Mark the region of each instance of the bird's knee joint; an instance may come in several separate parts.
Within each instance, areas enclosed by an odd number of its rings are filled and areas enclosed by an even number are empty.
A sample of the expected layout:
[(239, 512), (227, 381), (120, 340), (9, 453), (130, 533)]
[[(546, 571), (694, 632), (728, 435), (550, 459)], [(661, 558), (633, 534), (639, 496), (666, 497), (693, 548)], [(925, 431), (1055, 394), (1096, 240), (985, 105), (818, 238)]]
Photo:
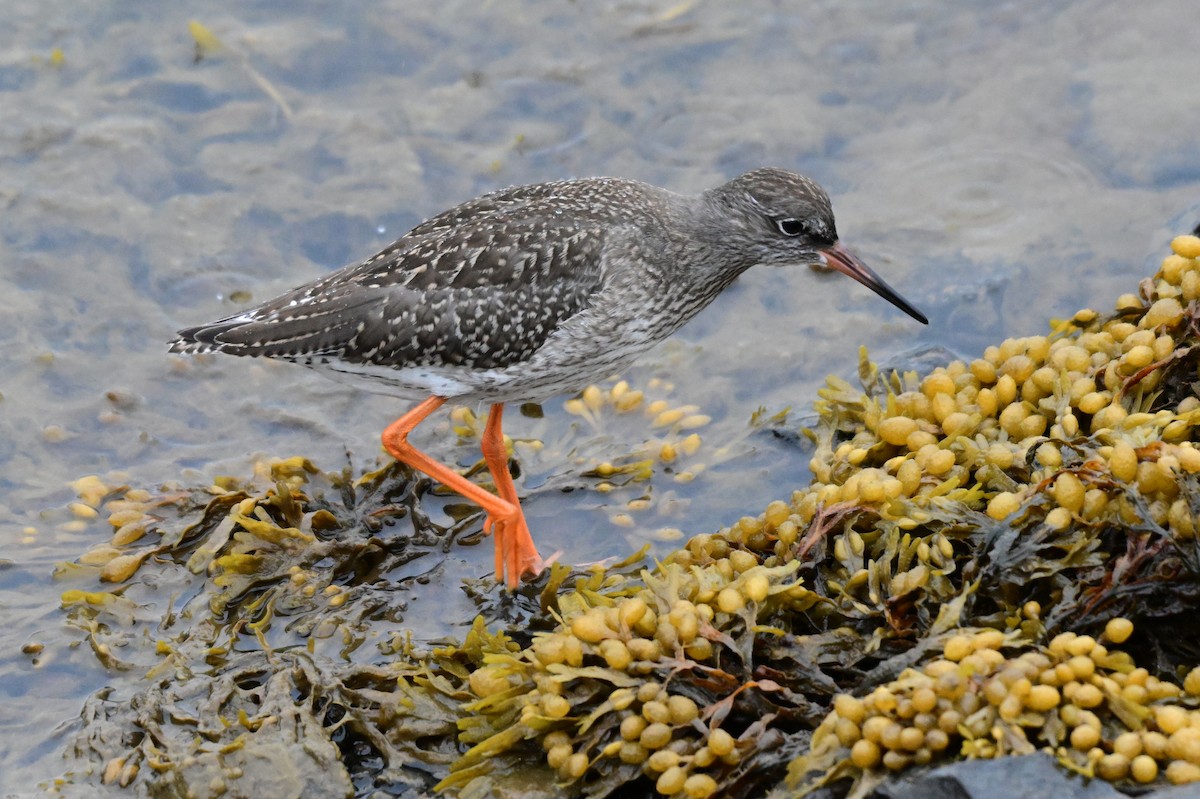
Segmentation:
[(495, 462), (507, 460), (508, 454), (502, 438), (494, 439), (488, 438), (484, 438), (481, 444), (481, 449), (484, 456), (489, 462)]

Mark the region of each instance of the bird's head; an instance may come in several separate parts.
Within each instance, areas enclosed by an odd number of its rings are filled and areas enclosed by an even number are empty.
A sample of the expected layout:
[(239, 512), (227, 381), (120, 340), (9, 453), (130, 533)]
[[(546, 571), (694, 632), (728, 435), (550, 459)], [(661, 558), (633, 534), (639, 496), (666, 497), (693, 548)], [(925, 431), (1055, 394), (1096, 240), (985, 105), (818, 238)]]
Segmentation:
[(744, 174), (706, 194), (706, 199), (725, 215), (733, 215), (732, 239), (725, 244), (735, 247), (752, 262), (770, 265), (814, 265), (830, 267), (848, 275), (869, 288), (923, 324), (927, 324), (927, 318), (839, 242), (832, 208), (828, 195), (820, 185), (805, 176), (781, 168), (761, 168)]

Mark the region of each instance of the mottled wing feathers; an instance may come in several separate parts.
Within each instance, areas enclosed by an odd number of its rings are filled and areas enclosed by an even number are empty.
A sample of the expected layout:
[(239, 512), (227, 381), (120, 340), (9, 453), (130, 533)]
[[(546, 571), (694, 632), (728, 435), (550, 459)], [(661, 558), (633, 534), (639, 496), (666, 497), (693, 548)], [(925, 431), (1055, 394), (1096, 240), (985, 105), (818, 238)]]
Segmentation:
[(438, 289), (423, 292), (415, 303), (409, 289), (394, 290), (378, 313), (371, 313), (342, 358), (349, 362), (396, 366), (465, 366), (475, 368), (497, 368), (527, 360), (560, 324), (587, 306), (593, 290), (583, 284), (562, 282), (557, 284), (526, 284), (500, 295), (490, 288)]
[(523, 206), (544, 207), (547, 201), (553, 202), (556, 194), (571, 190), (572, 181), (560, 181), (510, 187), (485, 194), (470, 200), (425, 220), (410, 231), (409, 236), (416, 237), (439, 234), (489, 216), (499, 216), (510, 210)]
[(308, 284), (281, 297), (237, 315), (208, 324), (179, 331), (170, 348), (174, 352), (200, 352), (217, 351), (238, 355), (272, 357), (289, 360), (303, 360), (308, 356), (333, 354), (342, 348), (353, 330), (355, 316), (378, 302), (362, 293), (357, 296), (342, 292), (325, 295), (319, 300), (299, 294), (313, 285)]
[(587, 213), (585, 205), (566, 202), (554, 192), (558, 184), (545, 184), (483, 196), (427, 221), (371, 259), (302, 286), (257, 307), (215, 323), (181, 331), (170, 349), (182, 352), (218, 351), (307, 362), (334, 359), (345, 362), (385, 366), (458, 365), (479, 368), (501, 367), (527, 359), (559, 325), (586, 307), (601, 281), (606, 222)]
[(350, 269), (345, 278), (368, 289), (401, 285), (420, 291), (445, 288), (506, 290), (525, 285), (562, 281), (588, 281), (598, 276), (600, 248), (604, 238), (604, 228), (590, 220), (505, 219), (497, 215), (419, 236), (409, 234), (405, 248)]

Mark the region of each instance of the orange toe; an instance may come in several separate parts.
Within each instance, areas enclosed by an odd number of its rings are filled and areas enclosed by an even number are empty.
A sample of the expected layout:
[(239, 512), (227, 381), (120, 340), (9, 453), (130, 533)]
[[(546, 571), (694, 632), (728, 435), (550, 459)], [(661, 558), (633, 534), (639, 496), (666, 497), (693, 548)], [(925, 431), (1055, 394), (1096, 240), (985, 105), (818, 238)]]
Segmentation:
[(499, 523), (489, 514), (483, 526), (483, 533), (493, 535), (494, 551), (494, 566), (497, 582), (503, 579), (505, 565), (504, 554), (507, 550), (507, 529), (509, 525), (505, 523)]
[(543, 570), (544, 564), (534, 544), (523, 516), (518, 509), (517, 518), (512, 521), (489, 518), (489, 523), (485, 525), (485, 530), (490, 526), (494, 537), (495, 553), (495, 574), (498, 582), (504, 582), (509, 590), (514, 590), (522, 577), (535, 576)]
[(544, 565), (526, 525), (522, 519), (520, 526), (512, 538), (507, 552), (506, 567), (509, 589), (514, 588), (518, 579), (528, 576), (536, 576), (542, 571)]

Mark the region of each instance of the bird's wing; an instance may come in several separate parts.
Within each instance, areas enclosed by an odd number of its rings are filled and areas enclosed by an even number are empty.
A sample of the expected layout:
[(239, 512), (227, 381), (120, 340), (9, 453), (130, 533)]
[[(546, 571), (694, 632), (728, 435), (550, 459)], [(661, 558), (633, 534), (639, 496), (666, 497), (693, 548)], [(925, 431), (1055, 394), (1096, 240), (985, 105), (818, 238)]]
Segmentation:
[(324, 358), (386, 366), (459, 365), (480, 368), (500, 367), (523, 360), (540, 347), (559, 325), (586, 307), (603, 279), (605, 240), (611, 228), (604, 221), (573, 213), (556, 214), (545, 195), (513, 201), (490, 200), (491, 208), (479, 207), (485, 196), (424, 223), (374, 257), (304, 285), (252, 309), (213, 323), (180, 331), (170, 349), (179, 352), (218, 351), (302, 361)]
[[(528, 214), (531, 209), (544, 208), (547, 203), (560, 202), (563, 195), (569, 195), (578, 181), (567, 180), (515, 186), (494, 191), (469, 200), (432, 217), (421, 223), (411, 230), (407, 236), (418, 237), (441, 233), (463, 225), (476, 222), (486, 217), (498, 217), (517, 214)], [(625, 182), (617, 179), (598, 179), (602, 181)]]

